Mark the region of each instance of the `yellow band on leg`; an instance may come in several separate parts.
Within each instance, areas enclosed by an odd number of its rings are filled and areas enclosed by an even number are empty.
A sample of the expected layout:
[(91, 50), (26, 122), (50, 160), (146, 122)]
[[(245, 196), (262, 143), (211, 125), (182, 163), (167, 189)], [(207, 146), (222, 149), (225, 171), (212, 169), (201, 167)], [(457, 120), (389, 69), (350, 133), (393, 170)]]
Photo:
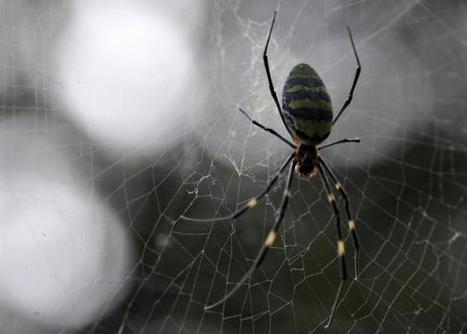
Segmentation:
[(271, 231), (268, 235), (264, 243), (264, 245), (268, 247), (272, 246), (275, 240), (277, 235), (276, 232), (272, 231)]
[(337, 253), (338, 251), (338, 256), (340, 257), (344, 255), (345, 253), (345, 248), (344, 241), (340, 240), (338, 242)]

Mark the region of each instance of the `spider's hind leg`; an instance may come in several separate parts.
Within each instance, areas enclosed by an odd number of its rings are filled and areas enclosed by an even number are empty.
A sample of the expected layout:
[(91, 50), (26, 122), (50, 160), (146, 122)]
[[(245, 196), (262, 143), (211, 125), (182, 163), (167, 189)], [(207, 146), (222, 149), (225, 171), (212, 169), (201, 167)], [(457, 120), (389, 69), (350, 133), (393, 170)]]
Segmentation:
[(353, 98), (354, 92), (355, 89), (362, 69), (359, 57), (357, 52), (353, 38), (352, 33), (349, 27), (347, 27), (347, 29), (349, 37), (357, 64), (357, 68), (356, 68), (351, 88), (347, 99), (343, 105), (338, 112), (332, 123), (334, 125), (343, 113), (351, 103)]
[(251, 123), (265, 131), (270, 133), (275, 136), (288, 145), (294, 149), (296, 149), (296, 145), (295, 145), (281, 135), (276, 131), (275, 130), (268, 127), (266, 127), (257, 121), (251, 118), (243, 109), (239, 108), (239, 110), (244, 116), (248, 118), (248, 119)]
[(293, 133), (290, 127), (287, 123), (283, 114), (282, 108), (276, 93), (272, 79), (271, 73), (270, 72), (270, 68), (268, 56), (268, 49), (273, 29), (278, 11), (274, 11), (273, 17), (266, 43), (263, 53), (263, 62), (265, 69), (269, 85), (269, 89), (271, 96), (272, 96), (279, 114), (284, 125), (291, 136), (293, 137)]

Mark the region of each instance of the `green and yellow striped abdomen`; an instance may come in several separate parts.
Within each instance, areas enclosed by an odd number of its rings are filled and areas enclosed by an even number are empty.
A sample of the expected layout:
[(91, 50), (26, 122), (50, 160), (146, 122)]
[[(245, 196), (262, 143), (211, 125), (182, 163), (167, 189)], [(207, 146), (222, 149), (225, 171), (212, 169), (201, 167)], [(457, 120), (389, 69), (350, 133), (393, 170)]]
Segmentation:
[(324, 84), (319, 76), (313, 68), (306, 64), (297, 64), (289, 74), (284, 86), (282, 98), (283, 113), (286, 121), (296, 138), (308, 145), (316, 145), (320, 143), (329, 136), (332, 127), (333, 111), (330, 97)]

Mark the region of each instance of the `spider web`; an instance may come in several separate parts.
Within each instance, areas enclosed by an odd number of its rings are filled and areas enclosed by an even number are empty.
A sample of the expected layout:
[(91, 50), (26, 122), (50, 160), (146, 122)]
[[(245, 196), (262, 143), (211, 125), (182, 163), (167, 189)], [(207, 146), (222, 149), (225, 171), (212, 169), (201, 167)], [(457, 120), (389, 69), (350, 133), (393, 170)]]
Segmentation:
[[(84, 327), (46, 325), (45, 333), (239, 333), (323, 333), (338, 286), (340, 266), (336, 258), (336, 235), (333, 215), (319, 179), (294, 179), (291, 199), (278, 239), (264, 262), (241, 289), (222, 305), (206, 312), (203, 307), (221, 299), (249, 269), (273, 223), (283, 191), (285, 176), (275, 185), (269, 195), (252, 210), (234, 221), (221, 223), (197, 223), (180, 221), (180, 214), (204, 219), (231, 213), (262, 190), (291, 151), (288, 146), (249, 123), (237, 110), (241, 106), (255, 119), (287, 136), (270, 96), (262, 62), (262, 52), (274, 9), (279, 11), (269, 53), (273, 79), (279, 96), (290, 67), (303, 61), (312, 65), (327, 84), (335, 110), (346, 100), (356, 65), (345, 28), (351, 26), (363, 68), (352, 105), (335, 126), (328, 141), (358, 136), (362, 143), (341, 145), (321, 151), (350, 195), (361, 247), (361, 264), (359, 280), (347, 280), (329, 333), (401, 333), (462, 333), (467, 325), (467, 212), (466, 92), (467, 6), (461, 1), (391, 1), (295, 0), (291, 1), (216, 1), (196, 6), (205, 12), (197, 54), (201, 89), (194, 98), (187, 95), (185, 113), (196, 115), (188, 121), (180, 119), (180, 130), (169, 134), (163, 132), (123, 153), (109, 154), (112, 140), (98, 140), (84, 134), (77, 119), (60, 116), (63, 111), (47, 99), (43, 89), (63, 84), (47, 77), (56, 70), (43, 63), (38, 73), (22, 63), (11, 65), (8, 52), (2, 53), (3, 115), (14, 134), (38, 131), (45, 137), (67, 138), (67, 143), (54, 139), (53, 148), (66, 152), (64, 161), (49, 161), (50, 166), (77, 165), (84, 189), (92, 189), (123, 223), (124, 236), (131, 241), (133, 257), (116, 291), (127, 291), (115, 300), (113, 294)], [(52, 35), (62, 29), (55, 17), (68, 18), (68, 8), (27, 3), (20, 7), (3, 1), (1, 7), (42, 15), (52, 22), (45, 33), (33, 29), (27, 33), (32, 36)], [(24, 328), (35, 328), (35, 320), (19, 317), (12, 326), (9, 312), (3, 311), (0, 317), (11, 333), (24, 332)], [(48, 155), (50, 150), (27, 143), (17, 151), (23, 156)], [(16, 125), (26, 113), (40, 120), (25, 130)], [(15, 44), (8, 37), (15, 22), (6, 22), (2, 46), (11, 47)], [(347, 265), (352, 269), (353, 253), (351, 239), (346, 237)], [(140, 152), (164, 138), (164, 145), (149, 155)], [(9, 150), (1, 159), (16, 159), (16, 154)], [(70, 137), (61, 133), (70, 131), (78, 133)], [(37, 42), (40, 52), (48, 47)], [(65, 242), (74, 240), (74, 235), (67, 236)]]

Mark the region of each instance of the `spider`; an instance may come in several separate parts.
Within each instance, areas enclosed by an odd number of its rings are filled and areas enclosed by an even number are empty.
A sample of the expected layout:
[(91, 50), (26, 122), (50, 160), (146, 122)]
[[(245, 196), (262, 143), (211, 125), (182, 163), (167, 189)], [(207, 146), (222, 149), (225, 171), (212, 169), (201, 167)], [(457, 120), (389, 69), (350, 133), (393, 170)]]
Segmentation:
[(250, 200), (235, 212), (227, 216), (208, 219), (203, 219), (181, 216), (182, 220), (201, 222), (216, 222), (236, 219), (257, 205), (258, 201), (268, 193), (290, 163), (290, 167), (282, 199), (276, 219), (252, 265), (240, 280), (223, 298), (204, 308), (211, 309), (223, 303), (235, 293), (251, 275), (263, 262), (269, 250), (273, 245), (275, 241), (291, 196), (292, 181), (295, 173), (310, 180), (319, 174), (335, 217), (337, 236), (337, 256), (340, 260), (341, 274), (341, 279), (326, 327), (331, 325), (337, 305), (342, 287), (348, 276), (345, 255), (345, 247), (341, 224), (339, 208), (328, 177), (334, 182), (335, 190), (339, 192), (345, 203), (345, 209), (348, 220), (348, 229), (352, 236), (354, 251), (354, 263), (355, 279), (358, 279), (359, 255), (359, 244), (356, 231), (356, 226), (352, 214), (348, 195), (327, 162), (318, 152), (326, 148), (344, 143), (360, 142), (359, 138), (347, 138), (319, 146), (330, 134), (332, 127), (351, 103), (354, 91), (361, 72), (361, 66), (350, 28), (347, 30), (357, 65), (352, 84), (348, 97), (334, 118), (332, 104), (326, 88), (320, 77), (309, 64), (299, 64), (293, 67), (286, 80), (283, 90), (281, 108), (271, 77), (267, 52), (276, 18), (277, 12), (275, 10), (263, 54), (263, 61), (269, 85), (269, 89), (283, 123), (294, 142), (285, 138), (276, 131), (261, 124), (249, 116), (243, 109), (239, 109), (254, 125), (275, 136), (294, 150), (282, 164), (278, 171), (260, 194)]

